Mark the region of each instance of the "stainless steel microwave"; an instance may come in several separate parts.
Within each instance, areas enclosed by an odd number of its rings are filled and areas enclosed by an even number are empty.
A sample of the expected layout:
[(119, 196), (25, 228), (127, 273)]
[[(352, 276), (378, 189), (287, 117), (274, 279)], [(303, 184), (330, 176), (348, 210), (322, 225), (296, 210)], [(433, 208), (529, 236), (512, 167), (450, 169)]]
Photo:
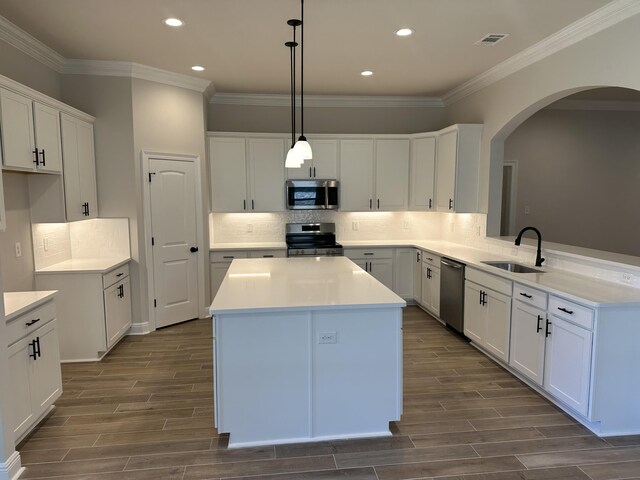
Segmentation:
[(339, 182), (336, 180), (287, 180), (285, 185), (286, 193), (287, 210), (304, 210), (337, 209), (339, 205), (338, 201), (339, 199)]

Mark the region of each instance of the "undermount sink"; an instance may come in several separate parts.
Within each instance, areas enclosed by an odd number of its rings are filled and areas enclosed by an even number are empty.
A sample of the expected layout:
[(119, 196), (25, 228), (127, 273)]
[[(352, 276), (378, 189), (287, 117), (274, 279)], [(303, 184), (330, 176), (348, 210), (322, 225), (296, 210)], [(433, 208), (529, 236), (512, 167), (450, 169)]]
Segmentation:
[(544, 273), (542, 270), (534, 268), (529, 267), (518, 263), (513, 262), (497, 261), (482, 261), (482, 263), (514, 273)]

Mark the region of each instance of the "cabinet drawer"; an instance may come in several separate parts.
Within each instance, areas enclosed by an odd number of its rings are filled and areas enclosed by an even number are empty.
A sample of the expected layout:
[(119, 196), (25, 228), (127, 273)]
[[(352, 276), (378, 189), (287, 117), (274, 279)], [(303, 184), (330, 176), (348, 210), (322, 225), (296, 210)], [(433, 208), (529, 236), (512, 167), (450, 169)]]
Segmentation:
[(349, 248), (344, 250), (345, 256), (351, 259), (364, 259), (379, 258), (392, 259), (394, 250), (391, 248)]
[(224, 262), (229, 263), (235, 259), (241, 259), (248, 258), (248, 251), (237, 250), (235, 251), (228, 251), (210, 252), (210, 262), (216, 263), (220, 262)]
[(128, 263), (107, 273), (103, 275), (103, 288), (105, 289), (109, 287), (118, 281), (128, 276), (129, 276), (129, 265)]
[(55, 318), (55, 304), (52, 300), (26, 313), (21, 315), (7, 323), (7, 345), (11, 345), (20, 339), (32, 333), (36, 330)]
[(513, 298), (522, 302), (536, 307), (541, 309), (546, 310), (547, 306), (547, 293), (518, 283), (514, 283), (513, 290)]
[(422, 259), (423, 263), (425, 263), (434, 267), (440, 268), (440, 263), (441, 257), (432, 253), (428, 251), (422, 251)]
[(254, 250), (249, 252), (249, 258), (286, 258), (286, 250), (278, 249), (270, 249), (268, 250)]
[(593, 329), (594, 312), (592, 309), (553, 295), (550, 295), (549, 300), (549, 306), (548, 310), (550, 314), (563, 318), (571, 322), (588, 329)]
[(512, 281), (475, 269), (467, 267), (465, 274), (465, 278), (470, 281), (508, 296), (512, 296)]

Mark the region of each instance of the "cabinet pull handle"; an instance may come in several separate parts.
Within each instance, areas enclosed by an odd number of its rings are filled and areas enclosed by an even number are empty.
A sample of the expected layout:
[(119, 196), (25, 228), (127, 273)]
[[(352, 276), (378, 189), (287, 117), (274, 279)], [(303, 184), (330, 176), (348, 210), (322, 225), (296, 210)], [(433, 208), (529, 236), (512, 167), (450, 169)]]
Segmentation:
[(563, 307), (558, 307), (558, 310), (562, 311), (568, 314), (572, 315), (574, 312)]
[(232, 255), (228, 256), (223, 256), (224, 259), (234, 259), (234, 256)]
[(312, 175), (312, 167), (309, 167), (309, 176), (311, 179)]
[(453, 199), (449, 199), (449, 210), (453, 209)]
[(82, 214), (85, 216), (89, 216), (89, 204), (90, 203), (86, 202), (82, 204)]
[(32, 347), (32, 353), (29, 353), (29, 357), (35, 360), (37, 359), (36, 344), (36, 340), (31, 341), (28, 345)]
[(433, 262), (433, 258), (429, 257), (427, 257), (427, 260)]
[(43, 148), (41, 151), (42, 159), (41, 163), (43, 165), (41, 166), (46, 166), (45, 159), (45, 151)]
[(32, 162), (35, 163), (35, 164), (37, 168), (40, 164), (39, 160), (38, 151), (37, 149), (34, 149), (32, 153), (34, 154), (35, 158), (36, 159)]
[(119, 272), (116, 276), (116, 277), (120, 277), (125, 274), (122, 272), (120, 273)]
[(272, 258), (275, 256), (273, 255), (263, 255), (263, 258)]
[(521, 291), (520, 295), (526, 298), (531, 299), (532, 297), (533, 296), (525, 293), (522, 293)]
[(124, 296), (124, 289), (123, 285), (119, 285), (118, 288), (118, 296), (119, 298), (123, 298)]
[(246, 200), (243, 200), (243, 210), (247, 211), (246, 210)]
[(253, 199), (251, 202), (252, 206), (252, 210), (256, 209), (255, 208), (255, 203)]
[(370, 199), (370, 209), (372, 209), (372, 199)]
[(551, 332), (549, 328), (549, 327), (551, 324), (547, 317), (545, 331), (545, 338), (549, 336), (550, 336)]
[(373, 263), (369, 262), (369, 271), (371, 274), (372, 270), (372, 264)]
[(427, 278), (430, 279), (432, 278), (432, 271), (428, 266), (427, 271)]
[(371, 256), (375, 254), (372, 252), (366, 252), (362, 255), (369, 256)]
[(38, 318), (26, 323), (25, 326), (27, 326), (27, 327), (35, 324), (36, 323), (37, 323), (42, 319)]
[(483, 293), (480, 289), (479, 294), (479, 304), (482, 305), (482, 293)]
[(313, 176), (315, 179), (316, 175), (316, 167), (313, 167)]
[(380, 201), (381, 200), (377, 199), (377, 208), (380, 209)]
[(432, 207), (432, 200), (430, 197), (428, 203), (428, 208), (431, 209)]
[(419, 262), (420, 262), (420, 252), (416, 252), (416, 261)]
[(542, 321), (543, 317), (539, 315), (537, 317), (537, 324), (536, 333), (539, 333), (542, 329), (540, 322)]

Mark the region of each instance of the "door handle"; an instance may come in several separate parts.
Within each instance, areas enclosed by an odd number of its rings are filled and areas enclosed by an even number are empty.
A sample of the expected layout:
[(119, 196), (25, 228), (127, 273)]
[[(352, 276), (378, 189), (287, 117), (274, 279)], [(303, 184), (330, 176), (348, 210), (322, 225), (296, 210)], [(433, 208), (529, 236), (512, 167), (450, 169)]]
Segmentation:
[(542, 329), (540, 322), (542, 321), (543, 317), (539, 315), (537, 317), (537, 324), (536, 333), (539, 333)]
[(198, 252), (199, 248), (197, 247), (191, 247), (190, 250), (191, 253), (195, 253)]
[(32, 353), (29, 353), (29, 357), (35, 360), (37, 359), (36, 346), (36, 340), (34, 340), (28, 344), (31, 348), (32, 346)]
[(43, 148), (41, 151), (42, 159), (41, 163), (43, 167), (44, 166), (46, 165), (45, 160), (45, 151)]
[(551, 333), (549, 327), (551, 324), (551, 322), (547, 319), (546, 323), (545, 332), (545, 338), (549, 336), (550, 336)]
[(36, 167), (40, 165), (38, 151), (37, 149), (34, 149), (32, 153), (34, 154), (35, 158), (33, 162), (34, 164), (35, 162)]

